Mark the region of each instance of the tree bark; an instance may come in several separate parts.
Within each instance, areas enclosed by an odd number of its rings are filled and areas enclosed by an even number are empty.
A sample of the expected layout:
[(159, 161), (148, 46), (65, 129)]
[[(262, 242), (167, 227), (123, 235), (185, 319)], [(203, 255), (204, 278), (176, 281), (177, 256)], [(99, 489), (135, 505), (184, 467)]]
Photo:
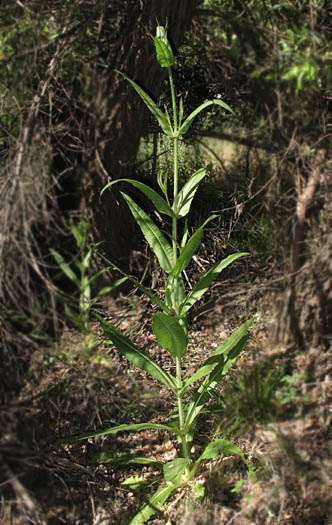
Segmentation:
[(112, 24), (116, 29), (109, 58), (104, 75), (93, 75), (89, 89), (93, 94), (88, 110), (89, 119), (88, 124), (89, 133), (85, 140), (89, 146), (86, 150), (83, 204), (92, 214), (92, 219), (97, 238), (106, 241), (104, 246), (107, 254), (112, 260), (123, 266), (127, 266), (129, 253), (135, 247), (137, 236), (136, 226), (121, 196), (117, 185), (100, 198), (100, 191), (109, 180), (123, 177), (135, 179), (135, 160), (141, 138), (144, 134), (150, 114), (134, 90), (114, 69), (122, 71), (132, 78), (157, 100), (167, 73), (156, 61), (153, 42), (148, 33), (154, 34), (157, 23), (165, 25), (168, 20), (169, 36), (175, 50), (183, 39), (185, 30), (189, 27), (198, 0), (170, 0), (144, 1), (130, 0), (122, 3), (113, 19), (101, 19), (101, 25)]

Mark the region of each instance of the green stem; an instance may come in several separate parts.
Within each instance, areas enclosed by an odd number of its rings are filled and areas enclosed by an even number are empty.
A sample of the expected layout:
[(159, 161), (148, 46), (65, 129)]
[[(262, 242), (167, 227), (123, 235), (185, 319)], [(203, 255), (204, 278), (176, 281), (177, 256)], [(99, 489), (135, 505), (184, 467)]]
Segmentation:
[[(172, 101), (173, 115), (173, 183), (174, 187), (173, 192), (173, 202), (175, 215), (177, 215), (178, 197), (178, 138), (177, 134), (178, 130), (178, 123), (176, 101), (172, 72), (170, 66), (168, 69)], [(189, 453), (187, 445), (186, 437), (184, 434), (184, 411), (182, 395), (178, 395), (177, 399), (179, 419), (179, 427), (182, 432), (181, 439), (181, 447), (182, 457), (189, 458)], [(177, 223), (178, 219), (176, 217), (172, 219), (172, 243), (174, 263), (175, 264), (177, 260)], [(173, 306), (177, 316), (179, 313), (180, 302), (179, 297), (179, 276), (174, 276), (174, 302)], [(176, 371), (177, 385), (179, 392), (183, 387), (182, 378), (181, 357), (176, 357)]]
[[(179, 426), (181, 431), (185, 430), (184, 429), (184, 411), (182, 395), (177, 397), (178, 408), (179, 418)], [(177, 386), (179, 390), (182, 388), (182, 379), (181, 358), (177, 356), (176, 361), (176, 368)], [(182, 432), (181, 439), (181, 445), (182, 457), (189, 458), (189, 452), (187, 446), (186, 436)]]
[[(178, 123), (176, 101), (175, 91), (171, 67), (169, 67), (168, 70), (173, 112), (173, 156), (173, 202), (175, 215), (177, 213), (178, 185), (178, 141), (177, 132)], [(177, 217), (172, 218), (172, 243), (174, 264), (176, 263), (177, 257)], [(173, 307), (177, 315), (179, 311), (179, 291), (178, 276), (175, 276), (174, 281), (174, 302)]]
[(168, 67), (169, 82), (170, 84), (172, 102), (173, 116), (173, 130), (176, 134), (178, 130), (177, 116), (176, 99), (175, 94), (175, 90), (173, 81), (173, 77), (171, 67)]

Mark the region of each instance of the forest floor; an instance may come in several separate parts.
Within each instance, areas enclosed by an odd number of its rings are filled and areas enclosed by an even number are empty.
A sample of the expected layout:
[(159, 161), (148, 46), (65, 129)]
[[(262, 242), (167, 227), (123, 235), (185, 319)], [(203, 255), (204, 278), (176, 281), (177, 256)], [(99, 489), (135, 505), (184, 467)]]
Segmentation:
[[(170, 414), (169, 394), (145, 373), (135, 369), (110, 346), (102, 343), (88, 350), (83, 336), (74, 330), (67, 329), (60, 341), (32, 353), (24, 384), (17, 398), (10, 398), (1, 411), (2, 434), (0, 448), (2, 462), (0, 522), (4, 525), (94, 525), (103, 524), (127, 525), (132, 514), (157, 485), (160, 472), (154, 467), (131, 465), (96, 464), (94, 457), (101, 451), (141, 453), (165, 461), (173, 459), (176, 453), (174, 438), (160, 431), (124, 432), (108, 436), (62, 444), (65, 437), (124, 423), (145, 421), (166, 422)], [(241, 459), (222, 456), (201, 466), (199, 475), (207, 495), (204, 501), (194, 501), (188, 486), (175, 493), (167, 505), (167, 513), (157, 515), (149, 523), (156, 525), (170, 523), (179, 525), (200, 524), (267, 525), (272, 524), (305, 525), (332, 525), (332, 351), (290, 349), (271, 342), (271, 320), (267, 303), (257, 314), (256, 325), (246, 349), (211, 402), (211, 410), (203, 415), (198, 424), (195, 443), (195, 453), (214, 436), (235, 440), (255, 469), (255, 476), (249, 476)], [(188, 373), (192, 372), (239, 324), (247, 314), (245, 305), (223, 309), (218, 300), (210, 304), (193, 320), (187, 364)], [(149, 326), (152, 310), (145, 298), (131, 295), (110, 301), (103, 311), (106, 318), (128, 333), (134, 334), (134, 341), (172, 373), (174, 365), (168, 354), (157, 346)], [(140, 475), (146, 479), (146, 487), (136, 492), (121, 484), (127, 477)], [(93, 322), (90, 329), (100, 335), (100, 328)]]

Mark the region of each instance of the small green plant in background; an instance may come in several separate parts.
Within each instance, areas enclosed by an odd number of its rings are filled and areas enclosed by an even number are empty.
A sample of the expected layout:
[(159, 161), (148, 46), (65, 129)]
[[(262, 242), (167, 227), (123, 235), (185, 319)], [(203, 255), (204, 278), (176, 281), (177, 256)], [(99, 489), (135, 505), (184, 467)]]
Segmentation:
[(93, 296), (92, 290), (92, 286), (98, 278), (110, 269), (110, 267), (103, 268), (91, 275), (91, 264), (93, 255), (99, 247), (100, 243), (90, 246), (88, 238), (90, 226), (90, 221), (85, 221), (76, 223), (70, 218), (70, 225), (71, 231), (75, 239), (78, 250), (77, 255), (72, 259), (71, 263), (66, 262), (62, 255), (52, 248), (51, 251), (52, 255), (63, 272), (74, 284), (78, 292), (78, 297), (77, 304), (73, 307), (65, 303), (65, 312), (68, 317), (83, 335), (90, 337), (90, 343), (93, 344), (94, 340), (94, 336), (90, 333), (89, 324), (92, 307), (100, 297), (111, 292), (117, 286), (124, 282), (127, 278), (123, 277), (110, 285), (102, 288)]
[[(177, 104), (172, 72), (175, 59), (164, 26), (158, 26), (154, 42), (160, 67), (167, 68), (172, 104), (172, 116), (166, 109), (162, 110), (141, 87), (123, 73), (118, 72), (131, 84), (158, 122), (164, 134), (171, 139), (173, 147), (173, 196), (169, 195), (168, 173), (158, 173), (157, 180), (161, 194), (143, 183), (135, 180), (123, 179), (112, 181), (104, 187), (102, 193), (118, 182), (126, 182), (137, 188), (152, 202), (158, 213), (170, 217), (172, 226), (171, 234), (168, 239), (146, 213), (125, 193), (121, 192), (142, 232), (159, 262), (161, 268), (168, 275), (163, 300), (133, 278), (128, 276), (150, 299), (160, 310), (153, 315), (152, 329), (160, 346), (169, 351), (174, 361), (176, 374), (172, 375), (108, 321), (97, 315), (103, 329), (106, 343), (115, 345), (119, 352), (136, 366), (146, 371), (169, 390), (174, 402), (173, 418), (167, 423), (144, 423), (122, 424), (102, 430), (68, 438), (64, 442), (116, 434), (121, 431), (138, 431), (146, 429), (163, 430), (176, 436), (178, 444), (178, 454), (177, 459), (163, 463), (154, 459), (135, 454), (102, 452), (98, 458), (99, 462), (125, 464), (133, 463), (155, 465), (162, 469), (164, 481), (150, 498), (145, 502), (131, 519), (130, 524), (143, 524), (154, 514), (160, 510), (171, 493), (181, 486), (191, 487), (194, 494), (202, 495), (202, 485), (194, 480), (202, 461), (216, 458), (219, 454), (238, 455), (248, 464), (242, 450), (227, 439), (216, 439), (208, 444), (198, 457), (193, 457), (192, 450), (197, 420), (217, 386), (223, 379), (246, 344), (251, 320), (244, 323), (231, 336), (209, 355), (201, 367), (191, 377), (186, 377), (183, 364), (188, 348), (188, 312), (207, 290), (214, 279), (233, 262), (247, 254), (242, 252), (230, 255), (207, 270), (195, 285), (187, 293), (182, 275), (200, 246), (205, 226), (218, 216), (212, 214), (190, 237), (186, 220), (180, 237), (179, 222), (189, 214), (194, 195), (207, 172), (207, 167), (200, 168), (179, 188), (179, 163), (178, 150), (180, 137), (186, 133), (197, 115), (210, 105), (217, 105), (232, 113), (231, 107), (219, 99), (206, 101), (185, 118), (182, 98)], [(140, 478), (135, 478), (135, 487), (140, 486)]]

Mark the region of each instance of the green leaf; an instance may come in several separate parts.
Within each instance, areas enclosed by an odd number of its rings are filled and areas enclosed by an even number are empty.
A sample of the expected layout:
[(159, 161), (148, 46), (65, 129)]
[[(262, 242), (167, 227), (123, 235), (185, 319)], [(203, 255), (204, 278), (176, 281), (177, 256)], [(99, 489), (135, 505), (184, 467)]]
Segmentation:
[[(167, 171), (164, 175), (162, 171), (163, 170), (159, 170), (157, 176), (157, 181), (159, 186), (167, 200), (168, 200), (167, 183), (168, 177), (168, 173)], [(172, 212), (173, 214), (173, 209)]]
[[(225, 344), (224, 353), (211, 356), (203, 366), (212, 366), (212, 370), (199, 387), (194, 396), (193, 401), (188, 408), (185, 420), (185, 425), (188, 429), (194, 422), (198, 415), (213, 393), (214, 390), (219, 383), (228, 372), (230, 368), (242, 350), (247, 340), (247, 334), (244, 332), (252, 321), (247, 321), (239, 330), (229, 347), (227, 349), (227, 340)], [(216, 351), (220, 350), (220, 346)], [(213, 361), (217, 361), (216, 365)]]
[(85, 270), (89, 268), (90, 262), (92, 256), (94, 251), (93, 248), (90, 248), (82, 259), (81, 263), (81, 267)]
[(241, 449), (230, 441), (223, 439), (217, 439), (207, 445), (200, 457), (198, 458), (197, 462), (201, 462), (202, 460), (211, 459), (215, 459), (219, 454), (234, 455), (238, 455), (242, 458), (245, 463), (248, 463)]
[(245, 252), (240, 252), (229, 256), (213, 265), (201, 278), (192, 289), (187, 296), (181, 308), (180, 314), (182, 315), (188, 312), (190, 309), (197, 301), (206, 291), (209, 287), (212, 281), (228, 266), (237, 259), (244, 256), (249, 254)]
[(201, 501), (203, 501), (206, 495), (206, 491), (205, 486), (198, 482), (194, 482), (192, 486), (192, 491), (194, 496), (196, 500)]
[[(168, 279), (167, 284), (165, 291), (165, 303), (171, 310), (171, 314), (174, 314), (174, 311), (177, 304), (182, 304), (185, 299), (185, 291), (184, 282), (182, 276), (175, 276), (170, 274)], [(176, 278), (178, 280), (176, 287), (175, 283)], [(177, 290), (177, 296), (175, 295)], [(181, 317), (185, 317), (183, 314)]]
[(143, 101), (152, 114), (154, 115), (163, 131), (167, 136), (173, 136), (173, 131), (164, 114), (159, 107), (147, 93), (135, 82), (122, 72), (114, 70), (121, 75), (132, 85)]
[(161, 67), (165, 68), (174, 65), (175, 61), (174, 55), (169, 43), (167, 45), (164, 41), (157, 37), (154, 37), (154, 42), (156, 50), (157, 59)]
[(224, 376), (223, 371), (223, 367), (224, 363), (222, 362), (216, 366), (202, 384), (194, 396), (193, 402), (189, 406), (186, 414), (185, 421), (185, 428), (190, 429), (192, 424), (194, 424), (197, 417), (200, 412), (204, 406), (209, 400), (215, 388)]
[[(111, 266), (109, 266), (107, 267), (102, 269), (95, 273), (89, 278), (88, 283), (90, 285), (97, 279), (105, 273), (110, 270)], [(114, 284), (115, 286), (115, 283)]]
[(163, 471), (164, 477), (166, 482), (169, 482), (175, 485), (180, 485), (184, 481), (182, 477), (188, 468), (191, 463), (191, 459), (187, 458), (178, 458), (168, 462), (163, 465)]
[(110, 285), (104, 287), (97, 292), (97, 297), (101, 297), (101, 296), (109, 293), (117, 287), (124, 283), (124, 282), (128, 280), (128, 279), (127, 275), (126, 277), (123, 277), (117, 280)]
[(153, 315), (152, 327), (154, 334), (155, 334), (160, 345), (171, 353), (173, 357), (181, 357), (185, 354), (187, 349), (188, 339), (186, 334), (176, 318), (161, 312), (159, 312)]
[(118, 179), (109, 183), (102, 189), (101, 194), (102, 195), (104, 191), (113, 185), (119, 182), (129, 182), (132, 186), (136, 187), (141, 191), (152, 201), (156, 208), (159, 212), (167, 215), (173, 218), (175, 215), (172, 209), (166, 201), (154, 190), (145, 184), (135, 180), (129, 179)]
[(194, 464), (191, 472), (191, 476), (194, 476), (199, 465), (203, 460), (211, 459), (215, 459), (218, 455), (223, 454), (230, 456), (236, 455), (240, 456), (244, 463), (249, 466), (248, 462), (242, 450), (237, 446), (231, 442), (227, 440), (223, 439), (217, 439), (214, 441), (209, 443), (204, 450), (200, 457), (196, 460)]
[(65, 444), (71, 443), (79, 440), (92, 438), (115, 434), (119, 432), (126, 431), (139, 431), (148, 429), (165, 430), (169, 432), (173, 432), (177, 434), (180, 432), (176, 425), (168, 424), (170, 425), (153, 423), (146, 422), (148, 423), (126, 424), (122, 424), (104, 429), (91, 432), (85, 433), (75, 436), (71, 436), (66, 438), (61, 441), (64, 445)]
[(71, 218), (70, 220), (70, 227), (73, 235), (74, 235), (76, 242), (77, 246), (82, 250), (84, 249), (86, 242), (86, 238), (88, 231), (90, 227), (90, 221), (85, 221), (81, 223), (75, 224), (73, 220)]
[(167, 37), (167, 28), (158, 25), (156, 28), (156, 37), (153, 38), (155, 45), (156, 49), (157, 59), (161, 67), (170, 67), (175, 64), (175, 60), (171, 46)]
[(149, 373), (156, 379), (175, 392), (177, 388), (175, 378), (162, 368), (140, 348), (134, 345), (127, 336), (125, 336), (110, 323), (106, 321), (99, 315), (95, 314), (102, 326), (104, 331), (104, 335), (108, 337), (111, 342), (115, 345), (119, 352), (137, 367), (147, 371)]
[(56, 250), (52, 249), (50, 249), (51, 252), (54, 258), (61, 269), (70, 280), (74, 282), (77, 287), (80, 288), (80, 281), (74, 272), (68, 264), (63, 258)]
[(91, 455), (91, 459), (96, 462), (102, 464), (110, 463), (126, 465), (132, 463), (136, 464), (153, 465), (163, 467), (164, 463), (158, 461), (153, 458), (149, 458), (142, 456), (139, 454), (131, 454), (127, 453), (103, 451), (98, 453)]
[(183, 99), (181, 96), (179, 104), (179, 126), (181, 126), (182, 121), (184, 112), (184, 108)]
[(212, 99), (214, 100), (207, 101), (202, 104), (191, 113), (185, 120), (181, 126), (178, 132), (179, 136), (181, 134), (185, 134), (188, 130), (192, 124), (196, 116), (203, 110), (207, 107), (211, 105), (218, 105), (229, 111), (234, 114), (232, 109), (227, 104), (222, 101), (218, 99)]
[(142, 476), (131, 476), (127, 478), (120, 484), (133, 491), (134, 491), (146, 486), (149, 482), (148, 483), (147, 479)]
[[(146, 288), (142, 285), (133, 277), (127, 274), (122, 270), (120, 268), (113, 264), (111, 264), (111, 267), (123, 275), (129, 280), (141, 291), (147, 296), (149, 297), (152, 302), (160, 308), (166, 313), (168, 314), (172, 314), (172, 312), (170, 308), (166, 305), (155, 295), (150, 290)], [(107, 260), (104, 256), (103, 259)]]
[(173, 252), (171, 246), (159, 229), (146, 213), (127, 195), (125, 193), (121, 192), (127, 203), (131, 211), (145, 238), (158, 259), (161, 268), (167, 273), (171, 272), (173, 265)]
[(253, 319), (247, 321), (228, 337), (226, 341), (220, 345), (194, 374), (185, 381), (182, 391), (182, 393), (193, 383), (197, 381), (212, 371), (218, 363), (226, 365), (228, 356), (230, 355), (234, 358), (233, 350), (236, 349), (238, 355), (246, 344), (247, 338), (247, 333), (249, 328), (253, 323)]
[[(174, 204), (173, 209), (174, 213), (177, 210), (177, 217), (179, 218), (183, 217), (188, 214), (192, 203), (193, 198), (197, 190), (200, 183), (205, 176), (208, 168), (204, 167), (196, 171), (183, 186), (178, 195), (177, 203)], [(176, 204), (176, 210), (174, 208)]]
[(212, 220), (219, 216), (215, 215), (212, 215), (202, 224), (190, 238), (182, 249), (175, 265), (172, 271), (172, 275), (178, 275), (188, 266), (192, 259), (193, 255), (200, 246), (205, 226)]
[(156, 513), (160, 511), (162, 506), (168, 498), (173, 491), (178, 487), (172, 483), (168, 483), (157, 490), (140, 508), (134, 515), (129, 522), (128, 525), (141, 525), (145, 523)]

